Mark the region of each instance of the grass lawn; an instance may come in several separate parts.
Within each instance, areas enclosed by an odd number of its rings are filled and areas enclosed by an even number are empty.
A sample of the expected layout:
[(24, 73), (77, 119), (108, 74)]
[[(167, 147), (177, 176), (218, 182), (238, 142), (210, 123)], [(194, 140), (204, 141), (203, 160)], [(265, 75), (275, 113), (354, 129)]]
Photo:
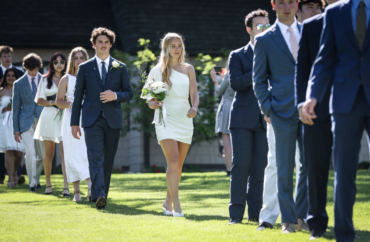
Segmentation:
[[(166, 194), (165, 174), (113, 174), (107, 209), (103, 210), (95, 210), (95, 204), (86, 202), (87, 188), (86, 182), (82, 183), (81, 191), (84, 199), (82, 203), (77, 204), (68, 199), (62, 197), (62, 175), (52, 175), (53, 189), (53, 195), (49, 196), (43, 195), (45, 187), (45, 180), (42, 176), (42, 189), (35, 193), (29, 193), (27, 185), (22, 185), (15, 188), (9, 188), (4, 185), (0, 186), (0, 241), (149, 241), (308, 241), (309, 232), (301, 232), (285, 235), (281, 234), (280, 219), (274, 229), (260, 232), (256, 231), (258, 223), (249, 223), (246, 216), (241, 225), (228, 226), (229, 179), (225, 177), (223, 173), (185, 173), (180, 184), (180, 197), (186, 218), (166, 217), (162, 215), (161, 206)], [(356, 232), (361, 238), (355, 241), (370, 241), (370, 176), (368, 171), (359, 171), (357, 178), (357, 198), (354, 210), (354, 221)], [(320, 241), (334, 240), (333, 229), (333, 173), (331, 173), (328, 191), (328, 204), (327, 208), (330, 219), (326, 237)], [(70, 189), (73, 194), (72, 183)]]

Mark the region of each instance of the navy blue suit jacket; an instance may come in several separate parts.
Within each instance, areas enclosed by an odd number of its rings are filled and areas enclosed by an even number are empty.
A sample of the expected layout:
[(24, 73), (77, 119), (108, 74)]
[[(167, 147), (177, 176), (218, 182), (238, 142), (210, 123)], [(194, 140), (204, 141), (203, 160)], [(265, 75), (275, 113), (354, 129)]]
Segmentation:
[[(324, 14), (320, 14), (308, 19), (303, 23), (302, 34), (301, 39), (299, 45), (298, 58), (296, 68), (296, 76), (295, 80), (296, 94), (296, 106), (301, 103), (305, 102), (306, 98), (306, 93), (311, 70), (320, 48), (320, 40), (323, 27), (323, 22)], [(315, 108), (315, 112), (317, 115), (317, 120), (321, 121), (326, 119), (329, 115), (329, 109), (330, 89), (327, 89), (323, 99), (322, 103)]]
[(344, 0), (336, 3), (328, 7), (324, 18), (324, 24), (320, 50), (312, 71), (307, 91), (306, 98), (315, 98), (320, 105), (323, 101), (327, 88), (331, 88), (331, 98), (330, 113), (335, 114), (347, 114), (351, 111), (354, 104), (361, 81), (363, 85), (368, 103), (370, 104), (370, 30), (368, 28), (362, 50), (358, 45), (352, 23), (351, 12), (351, 0)]
[[(233, 100), (231, 109), (230, 114), (230, 121), (229, 128), (241, 128), (252, 129), (256, 127), (261, 116), (261, 112), (256, 98), (253, 89), (252, 70), (253, 72), (253, 50), (249, 42), (249, 44), (241, 48), (231, 52), (229, 59), (229, 66), (230, 84), (232, 89), (236, 92)], [(265, 128), (266, 124), (263, 118), (262, 118)]]
[[(80, 65), (77, 75), (73, 106), (72, 105), (71, 125), (80, 125), (80, 114), (82, 108), (82, 127), (88, 127), (94, 124), (102, 111), (102, 110), (109, 126), (114, 129), (118, 129), (123, 128), (123, 125), (121, 103), (130, 100), (133, 96), (133, 94), (126, 65), (112, 58), (110, 60), (105, 85), (103, 86), (97, 64), (96, 58), (92, 58), (92, 59)], [(111, 90), (117, 94), (117, 100), (105, 103), (100, 100), (100, 93), (106, 90)], [(117, 61), (121, 67), (112, 69), (112, 61)]]

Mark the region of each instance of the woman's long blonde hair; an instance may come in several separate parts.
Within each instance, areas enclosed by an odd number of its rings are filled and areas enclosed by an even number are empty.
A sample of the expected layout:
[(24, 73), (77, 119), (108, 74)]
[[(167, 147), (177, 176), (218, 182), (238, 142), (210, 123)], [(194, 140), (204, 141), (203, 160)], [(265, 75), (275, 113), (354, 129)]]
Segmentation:
[(89, 58), (87, 51), (82, 47), (77, 47), (73, 49), (72, 50), (68, 57), (68, 63), (66, 73), (69, 74), (73, 75), (75, 73), (74, 58), (76, 53), (81, 52), (84, 56), (86, 62)]
[(179, 58), (179, 62), (180, 64), (184, 64), (186, 63), (185, 56), (186, 56), (185, 47), (182, 36), (176, 33), (170, 33), (167, 33), (161, 41), (161, 53), (158, 62), (158, 66), (159, 66), (162, 73), (162, 80), (171, 88), (172, 84), (169, 78), (170, 78), (171, 72), (170, 54), (171, 44), (172, 40), (177, 39), (181, 40), (182, 50), (181, 54)]

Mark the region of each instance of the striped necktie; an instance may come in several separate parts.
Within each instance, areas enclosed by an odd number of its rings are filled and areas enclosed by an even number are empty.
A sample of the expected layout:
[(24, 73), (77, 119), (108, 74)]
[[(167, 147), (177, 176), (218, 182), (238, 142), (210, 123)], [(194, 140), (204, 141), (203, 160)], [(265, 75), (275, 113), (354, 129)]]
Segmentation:
[(106, 74), (105, 62), (104, 61), (100, 62), (102, 63), (102, 80), (103, 86), (105, 86), (106, 78), (107, 72)]
[(31, 78), (31, 82), (32, 90), (33, 97), (35, 97), (37, 91), (37, 87), (35, 82), (35, 78)]

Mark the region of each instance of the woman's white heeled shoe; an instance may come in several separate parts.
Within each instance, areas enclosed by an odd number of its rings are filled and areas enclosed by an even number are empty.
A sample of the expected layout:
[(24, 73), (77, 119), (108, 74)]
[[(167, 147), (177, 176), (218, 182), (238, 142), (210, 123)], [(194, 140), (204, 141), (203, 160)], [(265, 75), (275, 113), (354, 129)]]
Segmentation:
[(167, 208), (162, 207), (163, 212), (165, 216), (172, 216), (173, 214), (171, 211), (167, 210), (165, 209)]
[(173, 217), (184, 217), (184, 213), (176, 213), (173, 209), (172, 214), (173, 212)]

